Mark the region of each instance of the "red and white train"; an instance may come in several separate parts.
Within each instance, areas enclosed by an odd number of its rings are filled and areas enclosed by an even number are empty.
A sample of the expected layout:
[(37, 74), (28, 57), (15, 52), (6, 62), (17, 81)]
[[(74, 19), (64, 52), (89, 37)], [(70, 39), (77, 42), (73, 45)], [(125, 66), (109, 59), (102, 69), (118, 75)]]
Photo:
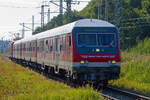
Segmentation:
[(112, 24), (102, 20), (92, 19), (82, 19), (72, 23), (55, 28), (32, 36), (29, 38), (22, 39), (14, 42), (10, 44), (9, 53), (10, 54), (10, 58), (20, 63), (29, 65), (37, 69), (43, 70), (48, 73), (52, 74), (53, 73), (57, 73), (63, 76), (69, 77), (74, 80), (80, 81), (81, 82), (85, 81), (100, 82), (106, 82), (109, 80), (116, 79), (119, 77), (120, 71), (120, 64), (121, 60), (120, 51), (120, 46), (118, 29)]

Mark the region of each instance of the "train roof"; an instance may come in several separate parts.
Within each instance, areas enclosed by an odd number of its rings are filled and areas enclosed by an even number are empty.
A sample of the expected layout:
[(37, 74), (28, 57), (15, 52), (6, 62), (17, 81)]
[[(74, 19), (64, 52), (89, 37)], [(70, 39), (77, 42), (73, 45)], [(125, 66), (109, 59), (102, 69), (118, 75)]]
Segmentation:
[(73, 28), (78, 27), (115, 27), (114, 25), (106, 21), (95, 19), (83, 19), (76, 21), (62, 26), (52, 29), (48, 30), (44, 32), (42, 32), (38, 34), (31, 36), (32, 37), (22, 39), (15, 42), (14, 44), (17, 44), (21, 42), (31, 41), (33, 40), (45, 38), (55, 36), (64, 34), (69, 33), (71, 33), (73, 29)]

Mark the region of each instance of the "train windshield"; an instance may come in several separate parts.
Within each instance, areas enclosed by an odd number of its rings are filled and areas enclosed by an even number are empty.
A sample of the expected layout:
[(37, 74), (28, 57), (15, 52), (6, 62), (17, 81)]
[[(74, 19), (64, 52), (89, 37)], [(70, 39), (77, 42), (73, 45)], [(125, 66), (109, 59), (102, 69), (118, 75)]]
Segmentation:
[(115, 39), (114, 34), (98, 34), (97, 36), (98, 40), (98, 44), (101, 46), (114, 46), (115, 44)]
[(78, 45), (81, 46), (87, 46), (85, 45), (92, 46), (114, 46), (115, 44), (115, 37), (114, 33), (110, 33), (98, 34), (100, 33), (89, 34), (83, 33), (85, 34), (78, 34)]
[(79, 34), (78, 37), (78, 44), (81, 45), (96, 45), (97, 44), (96, 39), (96, 34)]

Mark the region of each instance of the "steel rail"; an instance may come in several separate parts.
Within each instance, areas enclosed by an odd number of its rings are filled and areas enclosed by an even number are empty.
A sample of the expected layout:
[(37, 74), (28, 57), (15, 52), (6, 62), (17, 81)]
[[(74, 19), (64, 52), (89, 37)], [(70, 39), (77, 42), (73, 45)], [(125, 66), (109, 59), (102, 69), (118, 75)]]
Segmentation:
[[(132, 100), (150, 100), (150, 97), (145, 96), (141, 94), (137, 93), (133, 91), (130, 91), (119, 88), (114, 87), (110, 85), (109, 85), (104, 88), (107, 89), (108, 89), (112, 91), (120, 93), (122, 95), (128, 96), (129, 97), (134, 99)], [(128, 100), (127, 98), (126, 100)]]
[(112, 97), (108, 95), (102, 94), (103, 97), (108, 100), (119, 100), (119, 99)]

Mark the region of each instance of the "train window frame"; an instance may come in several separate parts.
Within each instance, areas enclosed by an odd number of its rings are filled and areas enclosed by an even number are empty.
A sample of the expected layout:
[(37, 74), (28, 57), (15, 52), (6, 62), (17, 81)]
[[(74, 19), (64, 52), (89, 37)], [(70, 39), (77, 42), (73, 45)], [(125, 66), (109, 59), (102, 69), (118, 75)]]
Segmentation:
[(39, 40), (39, 52), (42, 53), (42, 40)]
[(44, 39), (40, 40), (42, 41), (42, 52), (46, 51), (45, 50), (44, 45)]
[(45, 41), (46, 46), (48, 46), (49, 41), (48, 40), (47, 38)]
[(39, 47), (40, 43), (41, 42), (37, 41), (37, 52), (40, 52), (40, 48)]
[[(116, 38), (116, 33), (97, 33), (97, 36), (98, 34), (113, 34), (114, 35), (114, 42), (115, 44), (111, 46), (110, 45), (104, 46), (104, 45), (100, 45), (98, 44), (98, 46), (100, 46), (100, 47), (116, 47), (117, 44), (116, 44), (117, 38)], [(98, 39), (97, 39), (97, 42), (99, 42)], [(98, 37), (97, 38), (98, 38)]]
[(78, 33), (77, 36), (77, 46), (80, 47), (84, 47), (81, 45), (79, 45), (79, 35), (82, 34), (95, 34), (96, 36), (96, 45), (88, 45), (88, 47), (111, 47), (109, 45), (105, 46), (103, 45), (99, 45), (98, 42), (98, 35), (101, 34), (113, 34), (114, 36), (115, 45), (112, 45), (112, 47), (116, 47), (117, 43), (116, 45), (117, 38), (116, 40), (116, 33)]
[(39, 46), (37, 46), (37, 52), (39, 52)]
[(63, 50), (63, 37), (62, 35), (59, 39), (59, 48), (60, 54)]
[(24, 44), (24, 51), (25, 53), (25, 49), (26, 47), (24, 42)]
[(66, 35), (64, 35), (63, 38), (63, 45), (62, 43), (63, 47), (63, 51), (66, 51)]
[[(82, 34), (84, 35), (87, 34), (88, 35), (92, 34), (93, 36), (93, 33), (78, 33), (77, 36), (77, 43), (78, 47), (83, 47), (83, 46), (79, 44), (79, 35), (83, 35)], [(98, 43), (96, 33), (94, 33), (96, 38), (96, 45), (88, 45), (88, 47), (97, 47), (98, 45)], [(86, 47), (86, 46), (85, 45), (85, 47)]]
[(45, 53), (49, 53), (49, 42), (47, 38), (44, 40)]
[(32, 49), (32, 42), (30, 42), (29, 50), (31, 53)]
[(33, 51), (35, 51), (35, 40), (33, 43)]
[(32, 40), (31, 45), (31, 51), (33, 51), (34, 46), (34, 42)]
[(49, 53), (52, 53), (53, 49), (53, 38), (50, 38), (49, 49)]
[(70, 48), (72, 45), (72, 39), (70, 34), (69, 33), (68, 39), (69, 43), (68, 44)]
[(59, 42), (58, 39), (60, 39), (56, 36), (55, 38), (54, 36), (55, 48), (55, 52), (58, 52), (59, 50), (58, 45), (59, 47), (58, 42)]

